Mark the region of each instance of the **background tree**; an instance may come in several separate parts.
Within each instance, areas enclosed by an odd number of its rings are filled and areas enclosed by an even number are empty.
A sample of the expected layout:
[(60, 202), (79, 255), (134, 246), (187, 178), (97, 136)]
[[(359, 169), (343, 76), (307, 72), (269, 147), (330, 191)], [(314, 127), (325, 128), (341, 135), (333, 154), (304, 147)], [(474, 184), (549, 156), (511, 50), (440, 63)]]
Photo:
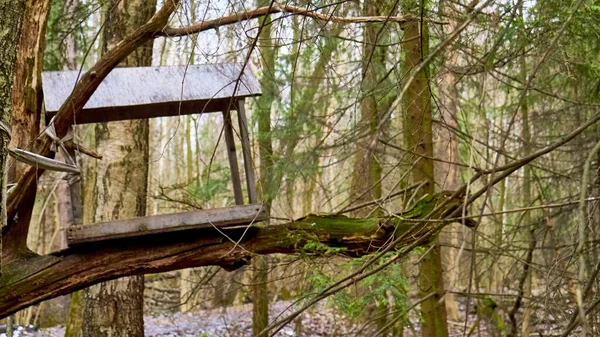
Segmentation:
[[(430, 74), (428, 65), (421, 67), (422, 62), (429, 54), (429, 35), (428, 26), (426, 22), (416, 23), (404, 24), (404, 61), (402, 67), (402, 73), (405, 80), (400, 86), (408, 86), (406, 93), (402, 98), (404, 137), (407, 148), (416, 155), (412, 159), (411, 178), (413, 182), (425, 182), (416, 196), (434, 195), (435, 191), (435, 181), (433, 157), (432, 111), (431, 92), (429, 85)], [(420, 293), (423, 298), (428, 297), (421, 304), (421, 314), (423, 319), (422, 336), (427, 337), (441, 337), (448, 336), (447, 316), (444, 298), (444, 288), (441, 261), (441, 251), (439, 245), (434, 242), (426, 251), (420, 259), (419, 282)], [(407, 12), (414, 12), (415, 8), (403, 8)]]

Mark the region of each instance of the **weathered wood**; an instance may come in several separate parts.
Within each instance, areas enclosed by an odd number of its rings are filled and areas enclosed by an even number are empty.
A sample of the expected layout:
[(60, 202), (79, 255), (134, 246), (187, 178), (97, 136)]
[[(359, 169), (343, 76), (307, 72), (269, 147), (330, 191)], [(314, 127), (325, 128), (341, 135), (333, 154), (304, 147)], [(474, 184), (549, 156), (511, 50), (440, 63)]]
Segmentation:
[(268, 216), (265, 207), (255, 204), (230, 207), (161, 215), (141, 217), (94, 224), (93, 225), (73, 226), (67, 229), (67, 239), (69, 246), (77, 245), (82, 243), (125, 238), (137, 237), (150, 234), (167, 233), (192, 229), (217, 228), (246, 225), (266, 220)]
[[(72, 226), (81, 225), (83, 224), (83, 211), (81, 178), (81, 174), (76, 174), (72, 173), (67, 175), (67, 179), (69, 187), (72, 211)], [(74, 147), (67, 147), (67, 153), (73, 161), (73, 164), (77, 165), (77, 155)], [(75, 137), (74, 130), (69, 131), (73, 138)]]
[[(105, 54), (89, 71), (82, 75), (81, 79), (72, 89), (72, 93), (57, 112), (54, 124), (57, 136), (61, 138), (65, 136), (70, 126), (75, 122), (75, 118), (95, 91), (112, 69), (136, 49), (155, 37), (155, 33), (162, 30), (167, 25), (170, 16), (178, 6), (179, 0), (165, 1), (162, 6), (149, 22), (141, 26), (131, 35), (126, 38)], [(3, 256), (18, 260), (29, 254), (26, 249), (20, 249), (27, 246), (18, 244), (26, 240), (29, 223), (27, 211), (33, 207), (37, 185), (37, 180), (43, 171), (33, 167), (28, 167), (23, 173), (7, 201), (6, 210), (8, 219), (15, 219), (18, 213), (18, 221), (9, 221), (8, 225), (3, 228), (3, 232), (10, 237), (10, 242), (17, 242), (14, 249), (11, 249)], [(34, 152), (44, 156), (50, 156), (52, 141), (49, 137), (42, 137), (38, 143), (33, 147)], [(17, 26), (13, 25), (13, 30)]]
[[(224, 104), (230, 101), (232, 97), (248, 97), (261, 95), (260, 87), (256, 79), (247, 68), (240, 77), (243, 68), (238, 64), (206, 64), (202, 65), (160, 67), (134, 67), (114, 69), (99, 86), (81, 111), (75, 118), (75, 122), (80, 124), (181, 115), (221, 111)], [(79, 71), (58, 71), (42, 73), (45, 105), (48, 117), (54, 116), (71, 92), (79, 75)]]
[(235, 143), (232, 124), (231, 115), (229, 108), (229, 104), (225, 104), (223, 108), (224, 129), (224, 133), (226, 144), (228, 157), (230, 168), (235, 201), (236, 205), (242, 205), (244, 204), (238, 163), (237, 159)]
[(244, 107), (245, 101), (243, 98), (238, 101), (238, 118), (241, 140), (247, 187), (249, 203), (253, 204), (257, 202), (256, 184), (250, 143), (248, 131), (248, 125)]
[[(45, 256), (32, 256), (25, 261), (15, 260), (5, 265), (5, 272), (0, 279), (0, 318), (38, 302), (69, 293), (100, 282), (124, 276), (152, 273), (199, 266), (214, 265), (229, 269), (239, 268), (256, 254), (288, 253), (327, 254), (339, 253), (348, 256), (359, 256), (378, 251), (393, 241), (397, 248), (403, 247), (407, 248), (425, 244), (434, 239), (440, 224), (433, 222), (420, 222), (413, 220), (430, 213), (430, 208), (422, 205), (406, 214), (414, 219), (404, 220), (403, 215), (380, 218), (359, 219), (333, 215), (312, 215), (284, 224), (237, 226), (215, 230), (185, 231), (143, 236), (135, 239), (102, 241), (76, 246)], [(457, 198), (432, 217), (443, 217), (462, 206), (462, 200)]]
[(71, 203), (72, 207), (72, 216), (73, 214), (72, 223), (74, 225), (79, 225), (83, 224), (83, 208), (82, 204), (81, 183), (81, 179), (80, 175), (76, 174), (69, 174), (67, 177), (68, 184), (69, 186)]

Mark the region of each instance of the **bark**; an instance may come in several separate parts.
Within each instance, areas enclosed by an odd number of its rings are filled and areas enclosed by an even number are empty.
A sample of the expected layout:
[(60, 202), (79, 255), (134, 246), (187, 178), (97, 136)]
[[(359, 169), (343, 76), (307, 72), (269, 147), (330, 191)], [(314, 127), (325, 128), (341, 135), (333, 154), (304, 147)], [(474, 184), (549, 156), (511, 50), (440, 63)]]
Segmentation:
[(72, 292), (69, 308), (68, 314), (67, 321), (65, 325), (65, 333), (64, 337), (82, 337), (83, 313), (83, 300), (81, 291)]
[[(12, 101), (13, 108), (11, 128), (18, 131), (13, 134), (10, 146), (28, 150), (37, 144), (35, 140), (39, 133), (40, 120), (42, 104), (41, 75), (43, 63), (43, 54), (45, 46), (45, 35), (50, 6), (49, 0), (28, 0), (24, 2), (25, 9), (15, 68)], [(30, 195), (27, 199), (30, 206), (23, 204), (17, 212), (19, 216), (15, 219), (19, 224), (10, 235), (11, 239), (3, 251), (22, 252), (29, 253), (27, 246), (27, 239), (29, 220), (33, 209), (34, 195)], [(22, 172), (26, 170), (27, 166), (10, 158), (8, 162), (8, 181), (15, 183), (20, 177)], [(6, 219), (11, 226), (14, 218)]]
[[(15, 64), (23, 16), (25, 8), (25, 1), (11, 0), (0, 0), (0, 12), (4, 13), (0, 18), (0, 121), (2, 122), (4, 130), (0, 131), (0, 229), (4, 229), (7, 224), (7, 190), (8, 148), (11, 137), (9, 127), (11, 124), (11, 116), (13, 108), (11, 98), (11, 90), (13, 87), (13, 82), (15, 70)], [(2, 246), (2, 233), (0, 233), (0, 251), (5, 250)], [(0, 275), (2, 272), (2, 257), (0, 257)], [(26, 232), (25, 237), (22, 242), (26, 242)]]
[[(43, 64), (43, 56), (45, 45), (45, 35), (50, 6), (50, 0), (37, 1), (33, 0), (27, 0), (25, 6), (24, 24), (21, 33), (17, 55), (17, 62), (15, 66), (14, 83), (12, 95), (13, 109), (12, 129), (20, 131), (14, 133), (9, 146), (24, 149), (31, 148), (34, 141), (38, 135), (43, 97), (42, 90), (41, 75)], [(24, 171), (28, 165), (11, 159), (8, 171), (8, 180), (15, 183), (19, 177), (19, 173)]]
[[(199, 266), (215, 265), (230, 270), (244, 266), (254, 254), (292, 253), (327, 253), (326, 247), (339, 248), (340, 254), (351, 257), (361, 256), (376, 251), (395, 237), (403, 238), (398, 244), (398, 248), (417, 242), (424, 245), (435, 237), (426, 230), (439, 224), (432, 222), (420, 223), (395, 217), (360, 219), (337, 216), (325, 216), (311, 215), (286, 224), (265, 226), (256, 225), (248, 229), (244, 228), (220, 229), (226, 233), (227, 238), (214, 229), (194, 230), (119, 240), (103, 241), (71, 248), (48, 255), (30, 257), (26, 263), (15, 261), (5, 266), (5, 272), (0, 281), (0, 319), (16, 311), (44, 300), (69, 293), (103, 281), (124, 276), (154, 273)], [(458, 207), (463, 200), (456, 199), (451, 201), (438, 217), (443, 217)], [(418, 218), (431, 209), (417, 214), (411, 213), (411, 217)]]
[[(440, 103), (439, 111), (441, 122), (449, 127), (440, 127), (435, 133), (438, 157), (444, 159), (448, 163), (440, 163), (435, 168), (438, 181), (443, 185), (443, 189), (454, 190), (458, 188), (458, 174), (457, 165), (451, 164), (459, 161), (458, 144), (458, 138), (454, 130), (458, 130), (458, 91), (456, 87), (457, 77), (453, 70), (458, 64), (458, 49), (449, 47), (445, 63), (445, 73), (442, 74), (439, 86), (440, 96)], [(441, 250), (444, 258), (445, 274), (448, 281), (449, 287), (455, 287), (460, 273), (460, 255), (455, 247), (459, 247), (458, 229), (453, 225), (445, 228), (440, 237), (449, 241), (453, 247)], [(447, 311), (449, 319), (455, 321), (461, 320), (456, 299), (454, 293), (447, 293), (445, 298)], [(443, 7), (444, 16), (450, 18), (455, 17), (458, 13), (453, 3), (446, 3)], [(458, 28), (458, 22), (451, 18), (448, 27), (443, 27), (446, 32), (451, 32)]]
[[(386, 74), (385, 63), (386, 48), (377, 46), (387, 32), (382, 25), (369, 24), (364, 28), (364, 43), (362, 53), (362, 71), (361, 92), (363, 97), (360, 103), (360, 120), (357, 126), (359, 136), (358, 140), (351, 185), (350, 196), (353, 204), (362, 204), (380, 199), (382, 195), (382, 170), (375, 152), (370, 148), (370, 144), (374, 144), (373, 140), (379, 123), (380, 105), (382, 101), (381, 85)], [(389, 308), (387, 299), (376, 298), (369, 306), (373, 306), (375, 310), (370, 310), (369, 320), (375, 319), (380, 336), (389, 336), (389, 330), (386, 326), (389, 317)], [(364, 217), (371, 215), (379, 216), (381, 212), (376, 204), (374, 207), (365, 207), (351, 213), (353, 216)], [(364, 4), (363, 13), (366, 17), (390, 13), (380, 13), (379, 10), (384, 4), (377, 5), (368, 2)], [(371, 287), (379, 287), (380, 283), (376, 281)]]
[[(523, 272), (524, 282), (520, 284), (519, 292), (523, 294), (523, 300), (524, 309), (521, 330), (522, 337), (529, 337), (530, 333), (530, 323), (532, 311), (528, 302), (527, 298), (531, 298), (531, 286), (533, 274), (531, 268), (524, 268)], [(525, 157), (531, 154), (531, 139), (529, 119), (530, 115), (527, 99), (527, 92), (525, 92), (520, 107), (522, 115), (522, 130), (521, 135), (523, 142), (523, 156)], [(523, 205), (527, 207), (531, 206), (532, 197), (531, 196), (531, 188), (532, 172), (530, 166), (524, 166), (523, 171), (523, 180), (522, 191)], [(521, 225), (528, 229), (524, 231), (524, 241), (527, 242), (535, 242), (533, 235), (534, 231), (532, 225), (530, 212), (526, 212), (522, 214)], [(520, 76), (523, 83), (527, 83), (527, 64), (525, 56), (520, 56)], [(516, 336), (514, 319), (512, 319), (510, 335)], [(525, 22), (522, 3), (518, 10), (521, 17), (521, 22)], [(533, 256), (532, 252), (528, 252), (527, 256), (529, 265), (533, 262)], [(522, 27), (523, 31), (526, 28)]]
[[(274, 187), (273, 180), (274, 171), (273, 142), (271, 130), (271, 107), (277, 95), (276, 73), (275, 69), (277, 50), (273, 45), (274, 41), (271, 35), (273, 26), (269, 15), (260, 20), (261, 31), (259, 36), (258, 45), (261, 55), (262, 75), (260, 83), (263, 94), (258, 100), (257, 105), (258, 133), (258, 141), (260, 160), (259, 184), (260, 198), (270, 213), (272, 202), (277, 192)], [(269, 325), (268, 300), (268, 262), (266, 258), (257, 256), (252, 260), (252, 284), (251, 288), (253, 309), (252, 324), (252, 336), (257, 336)]]
[[(414, 80), (403, 98), (405, 141), (409, 149), (421, 157), (414, 158), (415, 163), (411, 171), (411, 179), (416, 182), (423, 181), (424, 185), (420, 191), (421, 195), (434, 193), (434, 171), (433, 158), (432, 116), (431, 95), (427, 67), (416, 73)], [(434, 242), (421, 259), (419, 275), (419, 287), (422, 298), (428, 297), (421, 303), (422, 327), (422, 337), (448, 337), (448, 332), (441, 262), (440, 246)], [(410, 74), (413, 68), (419, 65), (428, 53), (428, 31), (426, 23), (408, 23), (403, 26), (404, 32), (404, 39), (405, 61), (402, 66), (402, 72), (405, 78)]]
[[(64, 68), (67, 70), (75, 70), (77, 67), (77, 42), (74, 33), (66, 35), (65, 42), (65, 46), (64, 55), (65, 63)], [(76, 18), (76, 11), (79, 6), (79, 0), (67, 0), (64, 5), (64, 10), (67, 16), (71, 18)]]
[[(362, 62), (363, 76), (361, 90), (364, 96), (360, 104), (360, 121), (357, 126), (358, 132), (361, 137), (358, 141), (350, 194), (353, 202), (358, 205), (381, 198), (382, 194), (381, 181), (381, 168), (373, 150), (368, 148), (373, 140), (379, 120), (379, 111), (378, 102), (382, 101), (377, 93), (379, 77), (385, 76), (385, 48), (376, 46), (380, 37), (381, 28), (374, 25), (365, 26)], [(364, 15), (375, 15), (379, 14), (377, 6), (373, 4), (365, 4)], [(356, 216), (368, 216), (370, 208), (363, 208), (352, 213)]]
[[(96, 164), (96, 181), (85, 182), (95, 186), (94, 199), (85, 201), (94, 203), (94, 222), (98, 222), (144, 216), (146, 212), (147, 182), (148, 176), (148, 157), (149, 123), (147, 119), (96, 124), (95, 130), (96, 146), (97, 152), (102, 153), (104, 158)], [(109, 336), (144, 336), (143, 313), (143, 297), (144, 283), (143, 276), (133, 276), (99, 284), (91, 287), (84, 292), (83, 335), (92, 337)], [(107, 3), (108, 11), (104, 31), (104, 50), (111, 48), (134, 30), (149, 20), (156, 10), (156, 1), (131, 1), (125, 2), (114, 0)], [(120, 64), (123, 66), (150, 66), (152, 62), (152, 40), (139, 47)]]
[(251, 288), (252, 292), (253, 316), (252, 317), (252, 330), (253, 336), (257, 336), (269, 325), (269, 316), (268, 311), (269, 307), (268, 292), (269, 263), (265, 256), (257, 256), (252, 259), (253, 274), (252, 275), (252, 284)]

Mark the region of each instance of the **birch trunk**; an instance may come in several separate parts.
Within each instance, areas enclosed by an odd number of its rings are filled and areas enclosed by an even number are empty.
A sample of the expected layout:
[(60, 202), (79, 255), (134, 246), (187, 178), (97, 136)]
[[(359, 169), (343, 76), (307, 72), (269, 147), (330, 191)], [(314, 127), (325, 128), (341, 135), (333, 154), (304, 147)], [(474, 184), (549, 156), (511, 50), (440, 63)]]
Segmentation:
[[(95, 130), (95, 139), (98, 152), (104, 155), (103, 160), (98, 160), (95, 181), (86, 182), (95, 186), (93, 197), (93, 221), (97, 222), (136, 217), (145, 215), (147, 190), (149, 125), (148, 120), (135, 120), (118, 122), (97, 124)], [(131, 276), (93, 286), (85, 291), (83, 335), (91, 337), (102, 336), (144, 337), (143, 318), (143, 299), (144, 281), (143, 276)], [(113, 0), (108, 3), (107, 19), (104, 30), (105, 51), (114, 45), (151, 18), (156, 9), (156, 1), (132, 1), (124, 2)], [(134, 51), (120, 66), (150, 66), (152, 61), (152, 43), (148, 43)]]

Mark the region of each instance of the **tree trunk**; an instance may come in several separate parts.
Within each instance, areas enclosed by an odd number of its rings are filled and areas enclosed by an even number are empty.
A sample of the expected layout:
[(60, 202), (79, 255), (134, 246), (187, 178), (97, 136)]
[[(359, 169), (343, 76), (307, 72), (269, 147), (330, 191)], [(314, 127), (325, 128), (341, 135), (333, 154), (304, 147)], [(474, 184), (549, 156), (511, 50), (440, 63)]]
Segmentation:
[[(443, 183), (443, 190), (454, 190), (458, 188), (458, 171), (455, 163), (459, 161), (458, 144), (458, 138), (454, 130), (458, 130), (458, 91), (456, 87), (457, 79), (453, 69), (458, 65), (458, 50), (452, 47), (448, 49), (445, 65), (445, 71), (441, 77), (441, 81), (439, 85), (440, 97), (439, 115), (442, 123), (448, 127), (440, 126), (435, 134), (437, 149), (436, 153), (438, 157), (444, 159), (448, 163), (441, 163), (435, 168), (439, 183)], [(460, 254), (457, 254), (459, 245), (458, 225), (451, 225), (444, 229), (440, 237), (449, 241), (452, 247), (440, 249), (444, 258), (445, 274), (449, 287), (457, 287), (456, 283), (460, 274)], [(457, 321), (461, 320), (454, 293), (446, 293), (445, 301), (449, 320)], [(443, 12), (446, 17), (451, 18), (456, 15), (455, 5), (449, 2), (443, 5)], [(446, 34), (455, 30), (458, 25), (456, 19), (450, 19), (450, 23), (444, 27)]]
[[(364, 97), (360, 104), (360, 121), (357, 126), (360, 139), (358, 140), (351, 186), (350, 196), (353, 203), (360, 204), (381, 198), (382, 194), (381, 180), (381, 168), (373, 150), (369, 148), (379, 122), (379, 112), (378, 103), (381, 99), (376, 93), (378, 89), (379, 76), (385, 75), (385, 48), (375, 46), (381, 38), (380, 33), (381, 28), (374, 25), (367, 25), (365, 29), (362, 62), (362, 93)], [(374, 16), (379, 15), (376, 4), (365, 4), (364, 16)], [(353, 215), (360, 217), (368, 216), (370, 209), (364, 208), (353, 212)]]
[[(379, 104), (383, 101), (381, 85), (386, 74), (385, 63), (386, 47), (376, 46), (382, 43), (383, 37), (387, 32), (383, 25), (369, 24), (364, 28), (364, 39), (362, 51), (362, 71), (361, 92), (363, 97), (360, 103), (360, 120), (357, 126), (359, 138), (356, 142), (357, 146), (351, 184), (350, 195), (353, 204), (361, 204), (382, 198), (382, 170), (375, 152), (370, 146), (373, 142), (379, 120), (380, 109)], [(385, 328), (389, 317), (389, 308), (387, 299), (377, 298), (370, 304), (376, 310), (368, 310), (374, 313), (367, 319), (376, 321), (378, 331), (382, 331), (379, 335), (384, 337), (388, 335), (390, 330)], [(353, 216), (360, 217), (377, 216), (382, 213), (376, 204), (375, 207), (367, 207), (351, 212)], [(370, 16), (387, 15), (390, 13), (380, 13), (379, 8), (383, 7), (372, 3), (364, 3), (363, 16)], [(380, 282), (376, 281), (371, 287), (380, 287)]]
[[(42, 103), (41, 76), (45, 43), (45, 37), (46, 25), (49, 13), (49, 0), (35, 1), (24, 1), (25, 10), (23, 17), (23, 27), (21, 33), (14, 72), (14, 84), (12, 88), (12, 103), (13, 107), (11, 128), (19, 131), (14, 133), (10, 143), (11, 147), (30, 149), (36, 144), (35, 140), (39, 133), (39, 127)], [(9, 227), (11, 239), (2, 252), (16, 256), (28, 254), (27, 242), (28, 230), (35, 200), (35, 195), (30, 195), (18, 210), (18, 216), (7, 219), (9, 226), (14, 223), (19, 225)], [(15, 161), (10, 158), (8, 166), (8, 181), (14, 183), (26, 169), (26, 165)]]
[[(39, 127), (42, 103), (43, 98), (41, 76), (43, 64), (43, 55), (45, 47), (45, 40), (46, 26), (49, 14), (50, 0), (26, 0), (24, 22), (18, 50), (17, 61), (15, 68), (13, 92), (13, 117), (11, 127), (16, 130), (10, 143), (11, 147), (15, 147), (23, 149), (30, 149), (39, 132)], [(8, 170), (8, 180), (13, 183), (18, 180), (20, 172), (24, 172), (27, 164), (11, 160)]]
[[(263, 94), (258, 100), (257, 104), (258, 134), (258, 142), (260, 161), (259, 191), (262, 202), (270, 212), (274, 197), (277, 193), (273, 177), (274, 173), (273, 144), (271, 132), (271, 107), (277, 92), (276, 75), (275, 71), (277, 50), (271, 35), (272, 27), (270, 16), (266, 16), (258, 21), (262, 29), (259, 37), (258, 44), (262, 58), (262, 74), (260, 83)], [(257, 336), (269, 325), (268, 302), (268, 273), (269, 263), (265, 257), (255, 256), (252, 262), (252, 284), (251, 288), (253, 309), (252, 324), (252, 335)], [(260, 5), (263, 1), (259, 0), (256, 2)]]
[[(419, 195), (434, 194), (434, 174), (433, 155), (431, 94), (429, 84), (428, 66), (424, 69), (414, 74), (415, 78), (403, 98), (404, 131), (406, 146), (420, 157), (414, 158), (415, 163), (411, 170), (411, 179), (416, 182), (424, 182)], [(422, 322), (422, 337), (447, 337), (448, 333), (446, 311), (444, 297), (443, 277), (439, 244), (434, 242), (421, 259), (419, 277), (419, 287), (422, 299), (428, 296), (421, 304)], [(402, 66), (403, 78), (408, 79), (413, 69), (419, 65), (428, 52), (428, 29), (426, 23), (411, 22), (404, 25), (404, 41), (405, 61)]]
[[(25, 1), (0, 0), (0, 11), (3, 13), (11, 13), (11, 15), (0, 15), (0, 123), (0, 162), (1, 171), (0, 172), (0, 252), (3, 252), (2, 241), (2, 229), (7, 225), (6, 207), (7, 185), (7, 175), (9, 168), (7, 161), (8, 157), (8, 147), (11, 140), (11, 134), (10, 130), (12, 110), (11, 92), (13, 87), (15, 64), (25, 5)], [(12, 335), (12, 327), (13, 319), (11, 315), (7, 321), (7, 335)], [(2, 259), (0, 256), (0, 276), (2, 273)]]
[(67, 319), (65, 326), (65, 333), (64, 337), (82, 337), (83, 313), (83, 304), (82, 291), (78, 291), (71, 294), (69, 309)]
[[(71, 294), (68, 312), (65, 325), (65, 337), (82, 337), (83, 312), (83, 294), (80, 290)], [(77, 45), (75, 36), (72, 32), (66, 36), (65, 41), (64, 59), (65, 61), (63, 68), (67, 70), (77, 70)], [(59, 205), (62, 204), (69, 207), (68, 212), (72, 210), (73, 205), (72, 202), (70, 186), (66, 184), (60, 184), (57, 188), (57, 193)], [(71, 18), (76, 17), (76, 12), (79, 6), (79, 0), (69, 0), (64, 3), (65, 14)], [(82, 180), (87, 181), (80, 176), (78, 182), (73, 188), (81, 189)], [(92, 127), (87, 125), (84, 128), (88, 129)], [(81, 172), (87, 172), (83, 167)], [(81, 197), (79, 197), (79, 203), (82, 202)], [(71, 212), (70, 216), (72, 221), (73, 217)], [(75, 137), (75, 132), (72, 131)]]
[[(95, 186), (94, 199), (90, 200), (95, 206), (93, 220), (97, 222), (136, 217), (145, 215), (146, 205), (148, 170), (148, 146), (149, 120), (134, 120), (118, 122), (97, 124), (95, 130), (97, 152), (104, 154), (104, 158), (96, 164), (96, 181), (87, 181)], [(84, 295), (85, 301), (84, 306), (83, 335), (92, 337), (101, 336), (144, 336), (143, 319), (143, 297), (144, 283), (143, 276), (133, 276), (103, 283), (89, 288)], [(105, 45), (101, 47), (107, 50), (150, 19), (156, 10), (156, 2), (136, 1), (123, 2), (115, 0), (108, 3), (107, 18), (104, 29)], [(121, 66), (150, 66), (152, 61), (152, 43), (150, 42), (137, 49), (122, 62)]]
[[(529, 301), (526, 299), (531, 298), (533, 270), (533, 268), (527, 268), (525, 271), (524, 297), (523, 302), (524, 307), (523, 318), (521, 329), (521, 333), (522, 337), (530, 337), (530, 323), (532, 312)], [(527, 92), (523, 92), (525, 96), (522, 100), (520, 108), (522, 115), (522, 128), (521, 137), (523, 141), (523, 157), (528, 156), (531, 152), (531, 139), (529, 117), (529, 106), (527, 100)], [(532, 171), (530, 166), (523, 167), (523, 178), (522, 195), (524, 207), (530, 207), (532, 202), (531, 189)], [(530, 242), (534, 240), (533, 235), (534, 231), (530, 228), (533, 228), (531, 212), (524, 212), (520, 224), (527, 229), (522, 232), (525, 233), (524, 242)], [(524, 55), (520, 55), (520, 75), (522, 83), (527, 83), (527, 63)], [(521, 22), (525, 23), (525, 18), (523, 12), (523, 5), (521, 2), (519, 12), (521, 18)], [(525, 31), (524, 25), (521, 31)]]
[[(0, 11), (3, 13), (11, 13), (0, 16), (0, 118), (1, 125), (0, 132), (0, 166), (2, 169), (0, 172), (0, 230), (7, 225), (7, 197), (6, 193), (7, 189), (7, 175), (9, 168), (8, 161), (8, 147), (11, 140), (10, 128), (11, 124), (11, 117), (13, 112), (12, 97), (13, 81), (16, 77), (16, 72), (15, 65), (19, 40), (25, 7), (25, 1), (5, 0), (0, 0)], [(2, 233), (0, 233), (0, 252), (6, 250), (2, 245)], [(2, 272), (2, 259), (0, 256), (0, 275)], [(26, 243), (26, 232), (25, 237), (20, 244)]]

